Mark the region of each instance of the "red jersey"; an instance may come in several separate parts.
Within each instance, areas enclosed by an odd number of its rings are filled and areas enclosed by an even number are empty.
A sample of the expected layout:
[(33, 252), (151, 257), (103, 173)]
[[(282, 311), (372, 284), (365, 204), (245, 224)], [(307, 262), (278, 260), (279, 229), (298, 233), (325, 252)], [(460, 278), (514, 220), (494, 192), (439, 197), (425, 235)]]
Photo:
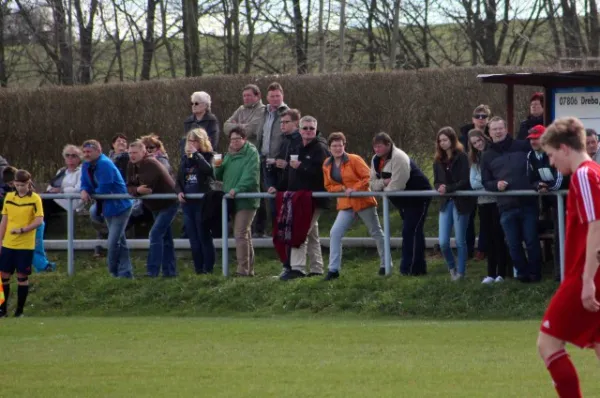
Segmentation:
[(573, 278), (577, 278), (581, 279), (585, 266), (588, 229), (588, 224), (596, 220), (600, 219), (600, 165), (590, 160), (582, 163), (571, 177), (567, 202), (566, 225), (565, 254), (565, 281)]

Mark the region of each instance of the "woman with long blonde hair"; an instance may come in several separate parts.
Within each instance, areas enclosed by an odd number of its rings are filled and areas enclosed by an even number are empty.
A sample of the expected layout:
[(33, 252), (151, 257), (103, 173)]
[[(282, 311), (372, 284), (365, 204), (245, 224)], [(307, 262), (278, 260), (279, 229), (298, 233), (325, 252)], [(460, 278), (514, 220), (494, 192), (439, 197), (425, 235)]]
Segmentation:
[(186, 194), (196, 194), (209, 192), (214, 181), (214, 172), (212, 164), (213, 156), (213, 149), (205, 129), (198, 128), (188, 132), (186, 137), (185, 154), (182, 158), (177, 183), (179, 192), (178, 196), (183, 209), (185, 230), (190, 243), (195, 271), (198, 274), (212, 273), (216, 257), (214, 244), (209, 225), (202, 221), (203, 199), (192, 199), (186, 198)]

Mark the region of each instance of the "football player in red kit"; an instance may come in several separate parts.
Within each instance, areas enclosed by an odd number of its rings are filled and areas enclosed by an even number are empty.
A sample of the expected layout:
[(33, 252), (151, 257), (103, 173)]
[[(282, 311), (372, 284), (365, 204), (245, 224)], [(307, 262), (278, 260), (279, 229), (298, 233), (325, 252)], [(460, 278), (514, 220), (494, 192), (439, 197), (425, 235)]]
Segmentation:
[(555, 120), (546, 130), (542, 138), (542, 145), (549, 158), (552, 165), (565, 175), (571, 175), (567, 204), (566, 223), (565, 262), (564, 279), (551, 301), (542, 320), (538, 341), (539, 352), (551, 376), (558, 395), (563, 398), (574, 398), (582, 396), (576, 370), (564, 348), (567, 342), (582, 348), (593, 348), (600, 360), (600, 288), (600, 277), (598, 271), (600, 248), (600, 165), (591, 160), (586, 151), (586, 135), (584, 125), (576, 118), (569, 117)]

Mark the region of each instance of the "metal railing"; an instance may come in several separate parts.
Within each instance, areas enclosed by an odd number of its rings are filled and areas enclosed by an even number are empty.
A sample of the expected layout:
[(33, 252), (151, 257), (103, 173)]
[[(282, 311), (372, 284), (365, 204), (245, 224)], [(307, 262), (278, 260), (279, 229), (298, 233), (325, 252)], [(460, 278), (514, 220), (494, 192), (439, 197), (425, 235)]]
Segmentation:
[[(349, 197), (374, 197), (382, 199), (383, 209), (384, 257), (385, 271), (388, 276), (392, 271), (391, 257), (389, 207), (389, 197), (439, 197), (468, 196), (507, 196), (511, 197), (520, 196), (557, 196), (559, 248), (561, 279), (564, 279), (564, 240), (565, 236), (564, 203), (564, 196), (568, 191), (558, 191), (541, 194), (532, 190), (526, 190), (502, 192), (496, 192), (477, 190), (455, 192), (451, 194), (441, 195), (436, 191), (432, 190), (424, 191), (393, 191), (374, 192), (370, 191), (352, 192)], [(68, 275), (74, 275), (75, 271), (74, 264), (74, 217), (73, 200), (81, 199), (79, 194), (53, 194), (45, 193), (40, 195), (45, 199), (68, 199), (67, 224)], [(228, 216), (228, 204), (227, 200), (232, 198), (227, 194), (223, 197), (222, 204), (222, 271), (224, 276), (229, 276)], [(235, 195), (235, 199), (258, 198), (274, 198), (275, 194), (261, 193), (240, 193)], [(127, 194), (109, 194), (107, 195), (92, 195), (97, 199), (140, 199), (140, 197), (133, 197)], [(141, 197), (146, 200), (167, 199), (177, 199), (177, 194), (152, 194)], [(313, 197), (320, 198), (329, 198), (346, 197), (346, 193), (313, 192)], [(198, 199), (202, 198), (204, 194), (188, 194), (185, 198)]]

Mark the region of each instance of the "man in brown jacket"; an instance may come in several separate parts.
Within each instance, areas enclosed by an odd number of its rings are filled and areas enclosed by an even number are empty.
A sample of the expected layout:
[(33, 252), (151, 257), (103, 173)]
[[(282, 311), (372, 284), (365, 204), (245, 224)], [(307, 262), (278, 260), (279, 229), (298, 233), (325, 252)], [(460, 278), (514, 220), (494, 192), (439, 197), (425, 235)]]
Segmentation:
[[(156, 200), (142, 200), (143, 205), (153, 212), (154, 222), (149, 234), (150, 244), (147, 261), (147, 277), (158, 277), (162, 263), (163, 277), (173, 277), (177, 276), (173, 240), (171, 225), (177, 212), (178, 206), (176, 199)], [(127, 190), (133, 196), (142, 196), (154, 193), (158, 194), (175, 193), (175, 183), (165, 167), (153, 157), (147, 155), (146, 149), (142, 142), (138, 140), (130, 144), (129, 148), (130, 162), (127, 169)]]

